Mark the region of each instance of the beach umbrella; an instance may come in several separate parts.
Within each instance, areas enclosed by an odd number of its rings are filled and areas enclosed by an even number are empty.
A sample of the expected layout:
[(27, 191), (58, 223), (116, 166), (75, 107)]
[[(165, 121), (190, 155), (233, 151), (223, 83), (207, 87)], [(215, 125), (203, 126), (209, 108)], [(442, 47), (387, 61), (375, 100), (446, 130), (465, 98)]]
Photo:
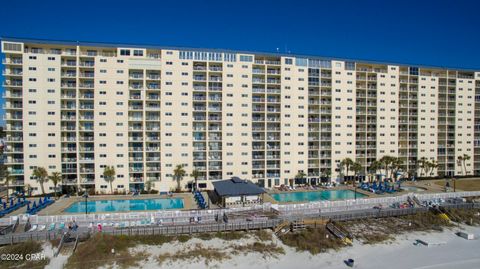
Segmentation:
[(28, 202), (27, 207), (27, 212), (31, 211), (30, 210), (30, 204)]
[(6, 209), (7, 205), (6, 206), (6, 202), (3, 202), (3, 208)]
[(34, 201), (32, 206), (32, 210), (33, 209), (37, 208), (36, 201)]

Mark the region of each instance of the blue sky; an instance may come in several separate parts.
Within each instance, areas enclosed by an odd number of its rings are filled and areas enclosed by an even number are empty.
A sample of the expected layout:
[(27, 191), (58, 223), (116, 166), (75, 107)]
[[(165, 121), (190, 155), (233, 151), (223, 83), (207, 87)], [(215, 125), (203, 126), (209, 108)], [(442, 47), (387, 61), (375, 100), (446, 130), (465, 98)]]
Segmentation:
[(247, 50), (274, 52), (278, 49), (282, 52), (289, 51), (293, 53), (416, 64), (480, 69), (480, 21), (478, 17), (480, 2), (472, 0), (440, 1), (375, 1), (371, 0), (353, 1), (339, 0), (331, 1), (272, 1), (251, 0), (233, 1), (202, 0), (164, 1), (100, 1), (23, 1), (6, 1), (0, 4), (0, 36), (87, 41), (132, 43)]

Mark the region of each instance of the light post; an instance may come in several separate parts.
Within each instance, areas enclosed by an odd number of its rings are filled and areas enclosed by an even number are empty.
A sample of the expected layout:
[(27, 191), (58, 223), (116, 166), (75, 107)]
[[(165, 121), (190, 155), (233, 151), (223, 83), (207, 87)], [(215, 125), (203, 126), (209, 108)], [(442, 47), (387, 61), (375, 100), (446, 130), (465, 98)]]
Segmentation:
[(88, 209), (87, 204), (88, 195), (85, 191), (85, 194), (83, 196), (85, 199), (85, 215), (89, 214), (88, 213)]

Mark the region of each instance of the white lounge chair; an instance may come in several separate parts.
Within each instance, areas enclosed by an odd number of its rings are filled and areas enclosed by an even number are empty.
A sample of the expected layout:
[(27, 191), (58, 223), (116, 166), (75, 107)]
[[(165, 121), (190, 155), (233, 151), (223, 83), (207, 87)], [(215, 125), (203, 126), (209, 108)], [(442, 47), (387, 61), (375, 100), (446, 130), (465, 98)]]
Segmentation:
[(30, 229), (29, 228), (28, 232), (32, 232), (36, 230), (37, 230), (38, 225), (37, 224), (33, 224), (35, 225), (32, 225)]

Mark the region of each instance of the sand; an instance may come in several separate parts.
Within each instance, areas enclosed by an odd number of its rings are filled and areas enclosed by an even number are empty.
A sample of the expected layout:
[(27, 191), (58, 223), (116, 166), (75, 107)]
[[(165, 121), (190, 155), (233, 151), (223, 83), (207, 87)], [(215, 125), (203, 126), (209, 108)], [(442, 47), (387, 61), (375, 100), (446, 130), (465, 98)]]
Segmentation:
[[(307, 252), (298, 252), (293, 249), (282, 244), (278, 239), (274, 238), (274, 242), (283, 247), (286, 253), (275, 257), (264, 257), (258, 253), (234, 256), (230, 259), (219, 262), (212, 262), (206, 265), (204, 260), (197, 260), (166, 262), (159, 266), (155, 258), (160, 254), (171, 253), (193, 248), (199, 243), (206, 248), (210, 247), (220, 249), (228, 252), (228, 246), (232, 244), (246, 244), (255, 242), (255, 238), (250, 238), (232, 241), (224, 241), (216, 238), (206, 241), (195, 238), (185, 243), (176, 242), (164, 244), (160, 247), (150, 246), (139, 246), (131, 251), (135, 252), (150, 253), (150, 258), (142, 263), (141, 268), (166, 268), (179, 269), (190, 268), (194, 269), (213, 268), (232, 268), (245, 269), (268, 268), (282, 269), (299, 268), (303, 269), (314, 268), (349, 268), (342, 262), (346, 259), (351, 258), (355, 259), (355, 268), (383, 268), (394, 269), (398, 268), (435, 269), (453, 268), (460, 269), (480, 268), (480, 240), (466, 240), (457, 236), (455, 232), (462, 230), (480, 237), (480, 227), (461, 226), (461, 229), (457, 228), (448, 229), (441, 232), (432, 232), (428, 233), (418, 232), (396, 236), (396, 240), (385, 243), (373, 245), (363, 245), (357, 241), (351, 246), (340, 249), (342, 250), (312, 255)], [(61, 268), (66, 259), (63, 255), (53, 259), (47, 268)], [(418, 239), (430, 242), (441, 242), (446, 244), (430, 247), (412, 244)]]

